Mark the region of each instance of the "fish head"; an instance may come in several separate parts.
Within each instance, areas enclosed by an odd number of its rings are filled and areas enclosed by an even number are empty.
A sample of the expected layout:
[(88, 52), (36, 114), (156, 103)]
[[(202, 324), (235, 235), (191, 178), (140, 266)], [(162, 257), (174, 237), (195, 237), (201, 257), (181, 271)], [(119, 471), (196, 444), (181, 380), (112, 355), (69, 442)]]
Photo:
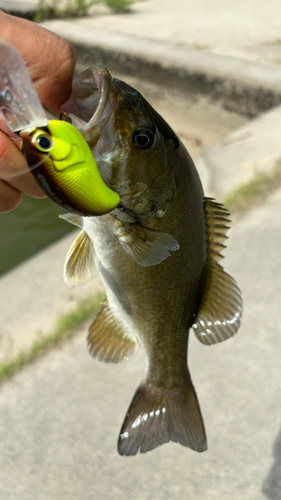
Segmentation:
[(153, 214), (162, 217), (173, 198), (176, 190), (175, 170), (176, 156), (180, 146), (179, 139), (169, 126), (138, 91), (121, 80), (114, 78), (106, 67), (99, 63), (75, 78), (73, 82), (73, 98), (76, 108), (76, 114), (69, 113), (72, 122), (56, 120), (50, 120), (47, 127), (21, 131), (22, 148), (33, 174), (44, 191), (61, 207), (71, 212), (86, 216), (104, 214), (121, 205), (138, 217), (148, 218)]
[[(165, 191), (167, 183), (169, 184), (169, 200), (172, 196), (170, 190), (175, 190), (174, 167), (175, 154), (179, 148), (181, 142), (170, 127), (137, 90), (117, 78), (112, 78), (111, 83), (107, 87), (107, 93), (103, 103), (103, 108), (98, 120), (83, 134), (91, 148), (100, 173), (107, 186), (118, 193), (123, 204), (143, 213), (154, 209), (150, 202), (146, 201), (157, 183), (157, 192)], [(104, 69), (95, 68), (94, 77), (92, 71), (92, 82), (88, 81), (88, 92), (86, 92), (86, 79), (89, 79), (89, 73), (82, 74), (76, 78), (74, 86), (74, 97), (80, 108), (82, 117), (85, 121), (95, 110), (97, 100), (93, 94), (92, 102), (89, 96), (91, 87), (96, 93), (102, 85), (102, 80), (106, 77), (108, 82), (110, 81)], [(153, 194), (153, 202), (159, 206), (161, 196), (158, 192), (158, 197)], [(82, 95), (81, 88), (85, 95), (85, 100)]]

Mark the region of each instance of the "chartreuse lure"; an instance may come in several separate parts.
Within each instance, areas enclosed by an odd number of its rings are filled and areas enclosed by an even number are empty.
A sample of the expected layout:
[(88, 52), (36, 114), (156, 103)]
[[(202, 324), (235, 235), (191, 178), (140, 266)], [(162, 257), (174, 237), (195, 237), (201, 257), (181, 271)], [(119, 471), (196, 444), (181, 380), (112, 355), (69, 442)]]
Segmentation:
[(0, 40), (0, 109), (11, 130), (19, 134), (22, 140), (21, 148), (27, 160), (29, 167), (40, 186), (50, 198), (65, 210), (85, 216), (102, 215), (109, 212), (118, 206), (120, 202), (120, 196), (105, 184), (99, 172), (91, 150), (81, 133), (69, 121), (53, 120), (48, 120), (34, 88), (23, 60), (18, 51), (12, 45)]
[(90, 149), (86, 141), (77, 129), (71, 124), (65, 121), (50, 120), (47, 127), (34, 129), (20, 133), (22, 140), (22, 149), (26, 157), (31, 164), (38, 164), (37, 168), (33, 170), (33, 174), (39, 184), (49, 197), (65, 210), (83, 215), (102, 215), (109, 212), (118, 206), (120, 199), (119, 195), (108, 187), (102, 179)]

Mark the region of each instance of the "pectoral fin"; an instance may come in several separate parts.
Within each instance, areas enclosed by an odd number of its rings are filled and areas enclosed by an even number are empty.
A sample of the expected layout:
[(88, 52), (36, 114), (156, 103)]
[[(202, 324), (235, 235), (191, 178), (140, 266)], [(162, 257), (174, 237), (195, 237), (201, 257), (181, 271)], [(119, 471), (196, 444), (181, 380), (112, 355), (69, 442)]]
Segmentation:
[(122, 323), (117, 321), (108, 305), (105, 304), (94, 321), (89, 330), (88, 341), (89, 350), (92, 356), (106, 362), (113, 362), (117, 363), (126, 359), (133, 354), (137, 345), (136, 338), (128, 333), (123, 327)]
[(95, 261), (95, 251), (91, 239), (83, 229), (78, 235), (72, 244), (66, 256), (64, 268), (64, 282), (71, 288), (82, 285), (93, 279), (97, 272), (97, 267)]
[(117, 235), (122, 246), (126, 253), (128, 253), (140, 266), (145, 267), (153, 266), (159, 264), (168, 258), (172, 254), (169, 252), (178, 250), (180, 247), (179, 243), (169, 234), (142, 226), (137, 223), (132, 224), (126, 224), (124, 229), (120, 230)]
[(229, 228), (227, 224), (229, 213), (219, 204), (208, 198), (206, 198), (204, 202), (206, 225), (207, 246), (209, 250), (209, 258), (210, 262), (203, 295), (200, 307), (193, 325), (194, 332), (199, 340), (203, 343), (208, 345), (223, 341), (232, 336), (236, 333), (240, 325), (242, 314), (242, 300), (241, 293), (234, 279), (224, 271), (218, 261), (223, 258), (220, 252), (225, 247), (222, 242), (226, 239), (226, 233)]

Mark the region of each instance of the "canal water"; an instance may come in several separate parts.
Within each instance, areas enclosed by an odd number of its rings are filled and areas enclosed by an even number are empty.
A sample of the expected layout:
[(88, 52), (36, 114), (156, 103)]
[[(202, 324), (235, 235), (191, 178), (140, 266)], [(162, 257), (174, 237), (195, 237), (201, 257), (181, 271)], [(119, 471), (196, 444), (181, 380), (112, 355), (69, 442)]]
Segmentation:
[(75, 228), (75, 227), (58, 218), (58, 214), (64, 212), (49, 199), (34, 199), (25, 195), (22, 202), (19, 207), (13, 211), (5, 214), (0, 214), (0, 275), (10, 270), (15, 266), (57, 240)]
[[(217, 141), (232, 130), (239, 127), (246, 122), (246, 118), (235, 113), (226, 111), (202, 98), (199, 99), (195, 96), (185, 96), (173, 90), (160, 88), (150, 82), (141, 81), (125, 75), (118, 75), (118, 77), (138, 89), (165, 119), (182, 139), (192, 157), (198, 155), (204, 148)], [(24, 195), (23, 201), (17, 209), (7, 214), (0, 214), (0, 275), (6, 272), (73, 230), (73, 226), (58, 218), (58, 214), (63, 212), (50, 199), (33, 199)]]

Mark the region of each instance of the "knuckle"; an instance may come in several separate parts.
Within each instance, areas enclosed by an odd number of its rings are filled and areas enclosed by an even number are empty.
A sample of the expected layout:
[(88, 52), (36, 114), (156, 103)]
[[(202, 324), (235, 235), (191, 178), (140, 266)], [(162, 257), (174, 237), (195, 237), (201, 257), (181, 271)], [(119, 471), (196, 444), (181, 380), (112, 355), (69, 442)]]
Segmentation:
[(71, 65), (71, 69), (74, 65), (75, 67), (76, 59), (76, 53), (74, 48), (69, 42), (62, 38), (60, 38), (61, 48), (61, 52), (64, 60), (68, 60)]
[(14, 195), (6, 200), (4, 211), (6, 213), (10, 212), (17, 208), (20, 204), (22, 200), (22, 193), (18, 192), (17, 191)]
[(20, 150), (16, 145), (5, 133), (0, 131), (0, 179), (8, 180), (15, 171), (19, 171), (27, 167), (27, 165), (24, 157)]
[(61, 78), (63, 75), (66, 80), (71, 77), (74, 71), (76, 60), (76, 55), (74, 47), (65, 39), (59, 37), (56, 46), (55, 50), (57, 55), (56, 62), (56, 69)]
[[(37, 79), (37, 90), (44, 105), (52, 111), (58, 111), (61, 105), (69, 99), (71, 92), (71, 87), (76, 58), (75, 51), (71, 44), (62, 38), (54, 35), (50, 41), (48, 53), (44, 66), (44, 72), (41, 74), (39, 83)], [(56, 56), (54, 59), (54, 53)]]

